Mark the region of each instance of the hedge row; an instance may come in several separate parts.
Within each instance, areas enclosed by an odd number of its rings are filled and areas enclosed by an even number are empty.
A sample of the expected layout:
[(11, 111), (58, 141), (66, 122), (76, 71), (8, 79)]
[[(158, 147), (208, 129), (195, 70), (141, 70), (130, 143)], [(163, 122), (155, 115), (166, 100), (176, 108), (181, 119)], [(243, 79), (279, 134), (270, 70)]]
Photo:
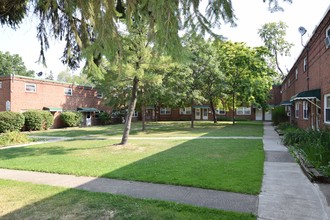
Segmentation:
[(53, 125), (54, 120), (52, 115), (50, 112), (46, 111), (36, 110), (31, 110), (33, 111), (28, 111), (23, 113), (11, 112), (7, 111), (3, 112), (0, 112), (0, 133), (3, 133), (15, 131), (26, 130), (30, 131), (35, 130), (45, 130), (49, 128)]

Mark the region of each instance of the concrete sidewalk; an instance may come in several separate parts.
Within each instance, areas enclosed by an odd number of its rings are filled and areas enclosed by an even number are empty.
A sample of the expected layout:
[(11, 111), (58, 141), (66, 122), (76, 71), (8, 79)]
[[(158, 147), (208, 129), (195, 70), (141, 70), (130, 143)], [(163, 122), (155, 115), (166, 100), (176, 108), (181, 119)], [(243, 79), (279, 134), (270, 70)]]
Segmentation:
[(198, 206), (218, 209), (223, 210), (234, 211), (257, 214), (258, 196), (235, 193), (189, 187), (160, 184), (147, 183), (134, 181), (129, 181), (91, 177), (79, 177), (71, 175), (65, 175), (25, 171), (0, 169), (0, 178), (48, 185), (79, 189), (96, 192), (100, 192), (125, 195), (137, 198), (145, 198), (169, 201)]
[(266, 159), (264, 165), (264, 175), (262, 187), (262, 191), (259, 196), (258, 214), (259, 220), (268, 220), (272, 219), (277, 220), (324, 220), (328, 219), (328, 207), (325, 198), (316, 184), (312, 184), (304, 174), (300, 167), (289, 154), (287, 148), (281, 144), (280, 138), (270, 123), (264, 123), (264, 148), (266, 155)]

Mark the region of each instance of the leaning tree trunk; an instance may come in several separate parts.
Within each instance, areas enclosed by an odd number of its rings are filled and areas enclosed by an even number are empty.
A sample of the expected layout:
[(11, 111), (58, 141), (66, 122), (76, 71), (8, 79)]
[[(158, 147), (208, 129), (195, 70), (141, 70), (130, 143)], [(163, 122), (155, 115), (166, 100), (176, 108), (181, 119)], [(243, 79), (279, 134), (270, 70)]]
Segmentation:
[(127, 143), (129, 134), (131, 127), (131, 123), (137, 100), (137, 95), (139, 79), (135, 76), (133, 80), (133, 83), (132, 94), (128, 109), (128, 113), (125, 124), (124, 132), (122, 138), (121, 145), (125, 145)]
[(216, 123), (217, 123), (217, 119), (214, 106), (212, 99), (210, 99), (210, 105), (213, 117), (213, 122)]

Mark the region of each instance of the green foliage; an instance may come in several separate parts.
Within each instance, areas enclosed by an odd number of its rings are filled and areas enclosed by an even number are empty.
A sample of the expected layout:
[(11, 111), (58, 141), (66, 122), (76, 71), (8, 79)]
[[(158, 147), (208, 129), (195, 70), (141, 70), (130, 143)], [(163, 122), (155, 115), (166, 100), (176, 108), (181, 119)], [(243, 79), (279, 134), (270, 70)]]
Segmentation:
[(54, 122), (54, 120), (53, 115), (48, 111), (36, 110), (33, 110), (25, 112), (23, 114), (25, 118), (25, 122), (24, 126), (25, 130), (33, 131), (36, 130), (46, 130), (52, 126)]
[(285, 111), (285, 107), (283, 106), (277, 106), (273, 109), (272, 110), (272, 119), (273, 123), (275, 126), (280, 124), (280, 123), (284, 122), (288, 120), (288, 118)]
[(23, 114), (14, 112), (6, 111), (4, 112), (0, 112), (0, 133), (15, 131), (19, 131), (24, 125), (25, 118), (24, 118)]
[(291, 146), (303, 155), (306, 160), (313, 166), (327, 176), (330, 176), (330, 130), (322, 130), (318, 131), (314, 130), (306, 130), (300, 129), (296, 127), (285, 124), (283, 125), (284, 135), (283, 143), (286, 145)]
[(82, 113), (78, 112), (71, 112), (67, 111), (69, 112), (62, 112), (60, 118), (61, 116), (61, 120), (65, 123), (64, 124), (69, 127), (73, 127), (77, 126), (81, 124), (82, 118), (83, 117)]
[(5, 134), (0, 134), (0, 146), (6, 146), (16, 144), (20, 144), (27, 143), (33, 141), (25, 134), (21, 133), (17, 131), (12, 131), (14, 132), (3, 133)]
[(287, 25), (283, 22), (277, 22), (279, 23), (274, 22), (268, 23), (263, 25), (261, 29), (259, 29), (258, 33), (260, 37), (263, 41), (265, 45), (272, 55), (270, 62), (271, 65), (277, 68), (281, 75), (281, 77), (283, 77), (287, 74), (282, 71), (282, 70), (279, 63), (279, 57), (282, 56), (289, 56), (290, 54), (290, 49), (292, 48), (293, 44), (286, 41), (285, 38)]
[(16, 54), (12, 55), (8, 52), (2, 53), (0, 50), (0, 77), (1, 75), (6, 76), (12, 74), (20, 75), (25, 76), (34, 77), (34, 72), (32, 71), (27, 71), (27, 70), (24, 63), (22, 59), (19, 55)]
[(27, 10), (28, 1), (26, 0), (3, 0), (1, 1), (0, 14), (0, 24), (3, 25), (7, 25), (13, 28), (17, 28), (24, 18), (26, 14)]
[(282, 122), (278, 124), (277, 127), (278, 129), (284, 131), (290, 129), (296, 129), (297, 127), (289, 122)]
[(38, 110), (30, 110), (32, 111), (27, 111), (23, 113), (23, 114), (25, 118), (25, 122), (24, 129), (30, 131), (42, 130), (43, 129), (44, 121), (44, 117), (42, 112)]
[(41, 116), (42, 114), (43, 120), (43, 129), (47, 130), (48, 128), (52, 127), (52, 126), (54, 122), (54, 118), (52, 114), (48, 111), (40, 111)]
[(99, 116), (99, 120), (100, 120), (102, 125), (106, 125), (111, 123), (111, 115), (109, 113), (105, 112), (101, 112), (100, 114), (99, 112), (98, 118)]

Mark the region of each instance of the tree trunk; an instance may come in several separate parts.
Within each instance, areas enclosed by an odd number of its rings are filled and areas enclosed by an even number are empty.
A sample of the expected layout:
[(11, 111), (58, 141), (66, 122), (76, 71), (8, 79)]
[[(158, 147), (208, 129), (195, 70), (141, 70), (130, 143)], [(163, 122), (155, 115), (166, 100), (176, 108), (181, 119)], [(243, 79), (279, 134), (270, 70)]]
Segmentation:
[(158, 118), (158, 108), (156, 103), (154, 106), (154, 121), (157, 122)]
[(146, 108), (145, 103), (142, 103), (141, 109), (142, 117), (142, 131), (145, 131), (146, 129), (145, 123), (146, 121)]
[(232, 122), (234, 126), (235, 122), (235, 94), (233, 91), (232, 98), (232, 112), (233, 110), (232, 117)]
[(210, 99), (210, 105), (213, 117), (213, 122), (216, 123), (217, 123), (217, 119), (214, 106), (213, 101), (214, 100)]
[(122, 138), (121, 145), (125, 145), (127, 143), (129, 134), (131, 127), (131, 123), (137, 100), (137, 95), (139, 79), (135, 76), (133, 80), (133, 83), (132, 94), (128, 109), (128, 113), (125, 124), (124, 132)]
[(191, 103), (191, 128), (194, 128), (194, 122), (195, 112), (195, 108), (193, 106), (194, 102), (192, 98)]

